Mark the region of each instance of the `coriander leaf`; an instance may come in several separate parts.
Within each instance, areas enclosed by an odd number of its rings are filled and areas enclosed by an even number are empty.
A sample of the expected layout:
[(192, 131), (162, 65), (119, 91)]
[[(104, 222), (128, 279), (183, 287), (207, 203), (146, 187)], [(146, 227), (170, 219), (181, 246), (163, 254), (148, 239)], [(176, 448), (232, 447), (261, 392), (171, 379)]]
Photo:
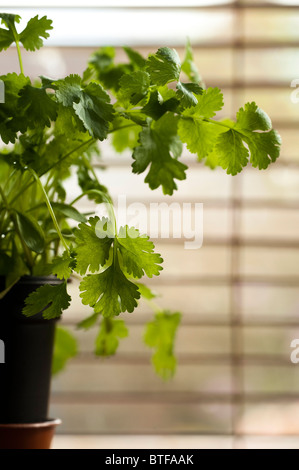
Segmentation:
[(75, 74), (71, 74), (63, 79), (55, 81), (56, 95), (58, 100), (63, 106), (68, 107), (72, 107), (74, 102), (78, 102), (80, 98), (82, 92), (81, 83), (82, 81), (80, 76)]
[(18, 15), (5, 13), (0, 13), (1, 23), (5, 25), (7, 28), (12, 30), (15, 26), (15, 23), (19, 23), (21, 19), (22, 18)]
[(15, 141), (18, 131), (25, 132), (27, 128), (26, 120), (22, 116), (22, 110), (20, 110), (18, 104), (20, 91), (27, 85), (30, 83), (30, 79), (22, 74), (10, 73), (9, 74), (0, 76), (0, 80), (4, 83), (5, 93), (5, 103), (2, 103), (0, 107), (0, 135), (3, 141), (7, 144)]
[(50, 127), (51, 121), (55, 121), (57, 114), (57, 105), (55, 101), (48, 95), (44, 89), (40, 88), (33, 87), (30, 85), (26, 85), (20, 92), (20, 97), (18, 105), (21, 108), (28, 127), (32, 129), (36, 127), (45, 126)]
[(52, 207), (58, 212), (62, 214), (66, 217), (74, 220), (78, 222), (86, 222), (86, 217), (80, 213), (77, 209), (70, 205), (62, 203), (55, 202), (51, 202)]
[(26, 28), (20, 33), (19, 38), (20, 41), (23, 45), (26, 50), (34, 51), (41, 48), (43, 46), (43, 42), (42, 38), (46, 39), (49, 37), (49, 33), (46, 31), (53, 29), (52, 25), (52, 21), (45, 16), (39, 19), (37, 14), (35, 17), (31, 18), (27, 24)]
[(152, 82), (156, 85), (164, 85), (170, 82), (179, 80), (180, 73), (181, 69), (181, 64), (179, 56), (175, 50), (167, 47), (163, 47), (158, 50), (155, 55), (150, 55), (147, 61), (146, 67), (146, 71), (150, 74)]
[[(139, 125), (134, 125), (133, 122), (123, 118), (118, 118), (120, 119), (115, 120), (113, 124), (117, 127), (115, 128), (120, 127), (120, 129), (116, 130), (112, 133), (112, 144), (114, 148), (117, 152), (122, 153), (126, 148), (133, 149), (138, 143), (138, 138), (141, 128)], [(132, 126), (129, 126), (131, 122)]]
[(94, 326), (96, 323), (98, 319), (99, 315), (99, 313), (93, 313), (93, 314), (83, 320), (78, 324), (77, 323), (77, 328), (79, 328), (86, 329), (86, 330)]
[(99, 83), (91, 82), (86, 86), (82, 86), (81, 79), (78, 75), (71, 75), (63, 80), (59, 80), (54, 83), (57, 88), (56, 95), (59, 102), (65, 106), (72, 107), (86, 129), (92, 137), (96, 137), (100, 140), (104, 140), (107, 136), (109, 128), (109, 123), (113, 120), (114, 114), (113, 107), (110, 103), (110, 97)]
[(217, 124), (204, 121), (204, 119), (208, 119), (214, 116), (218, 110), (222, 109), (223, 103), (223, 96), (218, 88), (208, 88), (207, 90), (203, 90), (202, 94), (197, 97), (198, 104), (189, 109), (185, 109), (179, 121), (178, 128), (178, 133), (183, 143), (186, 143), (189, 151), (198, 155), (199, 160), (205, 158), (213, 149), (215, 145), (217, 137), (222, 133), (225, 132), (225, 128)]
[(130, 64), (119, 64), (115, 65), (113, 60), (115, 55), (115, 49), (110, 47), (102, 48), (94, 54), (93, 54), (89, 63), (89, 67), (96, 72), (97, 79), (104, 85), (105, 89), (110, 89), (116, 92), (119, 90), (119, 81), (123, 74), (129, 73), (133, 72), (134, 67)]
[(188, 38), (186, 46), (185, 57), (181, 67), (181, 69), (192, 82), (199, 83), (202, 85), (202, 80), (200, 75), (194, 62), (193, 54), (190, 41)]
[(0, 28), (0, 51), (5, 50), (14, 42), (14, 38), (13, 33), (9, 30), (2, 28)]
[(201, 160), (206, 157), (212, 150), (215, 145), (217, 137), (223, 132), (225, 132), (225, 128), (218, 126), (216, 122), (215, 124), (198, 119), (194, 115), (194, 118), (181, 118), (178, 125), (178, 133), (180, 137), (182, 142), (187, 144), (187, 147), (190, 152), (198, 155), (198, 159)]
[[(262, 133), (254, 132), (246, 132), (246, 135), (247, 136), (243, 135), (243, 139), (247, 144), (249, 148), (250, 154), (250, 161), (253, 167), (257, 167), (261, 170), (267, 168), (271, 162), (275, 162), (279, 156), (280, 152), (281, 139), (278, 133), (273, 129), (271, 131)], [(243, 130), (243, 134), (245, 133)]]
[(143, 284), (138, 282), (136, 284), (142, 297), (148, 300), (152, 300), (152, 299), (157, 297), (157, 295), (147, 286)]
[(258, 130), (266, 131), (271, 129), (272, 127), (271, 119), (269, 117), (262, 109), (257, 106), (255, 102), (245, 104), (244, 108), (240, 108), (237, 114), (237, 122), (234, 128), (241, 129), (246, 129), (251, 131)]
[(194, 83), (183, 83), (179, 81), (177, 84), (177, 95), (180, 99), (181, 103), (184, 107), (188, 107), (195, 106), (198, 102), (197, 98), (193, 95), (195, 94), (198, 95), (202, 94), (203, 90), (200, 86)]
[(50, 266), (51, 270), (51, 273), (55, 275), (60, 279), (64, 280), (68, 279), (71, 275), (76, 263), (74, 259), (65, 251), (62, 256), (55, 257), (52, 262)]
[(29, 215), (17, 211), (15, 215), (16, 219), (17, 229), (28, 248), (33, 251), (40, 254), (44, 251), (45, 243), (45, 237), (42, 229), (35, 219)]
[(212, 151), (209, 152), (205, 160), (205, 165), (212, 169), (214, 169), (219, 165), (218, 160), (218, 155), (215, 145), (212, 150)]
[(77, 355), (78, 350), (78, 346), (76, 338), (68, 331), (65, 329), (60, 327), (56, 327), (55, 332), (55, 338), (53, 355), (52, 368), (52, 374), (54, 375), (60, 372), (65, 368), (67, 361)]
[(240, 133), (241, 137), (248, 146), (250, 153), (250, 161), (254, 167), (258, 167), (260, 169), (266, 169), (270, 163), (275, 161), (279, 157), (281, 140), (280, 136), (275, 130), (271, 129), (272, 125), (271, 121), (267, 114), (256, 105), (253, 101), (252, 103), (246, 103), (244, 107), (239, 110), (237, 114), (237, 121), (234, 127), (234, 129)]
[(179, 100), (175, 98), (175, 93), (173, 90), (169, 90), (171, 93), (171, 98), (164, 98), (160, 92), (161, 88), (159, 91), (155, 90), (149, 94), (149, 98), (147, 103), (142, 107), (141, 112), (151, 117), (155, 120), (157, 120), (161, 117), (168, 111), (172, 111), (174, 112), (177, 108), (179, 104)]
[(77, 270), (81, 275), (85, 274), (88, 269), (92, 272), (98, 271), (100, 267), (104, 266), (109, 257), (110, 248), (114, 237), (114, 234), (112, 225), (107, 218), (92, 217), (88, 219), (88, 224), (82, 222), (75, 231), (76, 241), (75, 239), (77, 258)]
[(129, 74), (124, 74), (121, 78), (119, 82), (120, 88), (119, 92), (119, 96), (121, 99), (128, 100), (131, 104), (135, 105), (141, 101), (147, 94), (150, 83), (150, 77), (148, 73), (143, 71), (137, 71)]
[(171, 313), (167, 311), (163, 311), (156, 314), (153, 321), (147, 324), (144, 336), (144, 343), (155, 351), (152, 357), (152, 361), (156, 371), (162, 378), (167, 379), (171, 378), (174, 375), (177, 361), (174, 355), (174, 343), (177, 330), (181, 320), (181, 315), (179, 312)]
[(128, 331), (123, 320), (114, 319), (110, 318), (104, 318), (101, 324), (100, 328), (95, 344), (95, 354), (99, 356), (111, 356), (115, 354), (117, 350), (119, 343), (119, 338), (124, 338), (128, 336)]
[(0, 28), (0, 51), (5, 50), (14, 42), (18, 36), (16, 31), (15, 24), (15, 23), (19, 23), (21, 18), (19, 15), (0, 13), (1, 23), (5, 25), (8, 29)]
[(198, 117), (211, 118), (215, 116), (216, 112), (221, 110), (223, 106), (223, 95), (220, 89), (216, 88), (208, 88), (207, 90), (203, 90), (202, 94), (197, 98), (198, 104), (190, 110), (188, 115), (195, 115)]
[(67, 292), (66, 286), (66, 282), (58, 285), (52, 286), (48, 284), (38, 288), (38, 289), (29, 295), (25, 301), (25, 306), (23, 309), (23, 314), (28, 317), (35, 315), (43, 311), (43, 317), (46, 319), (52, 319), (57, 318), (61, 316), (63, 310), (65, 310), (69, 307), (71, 299)]
[(148, 127), (144, 128), (139, 135), (139, 141), (140, 145), (135, 148), (132, 156), (135, 161), (132, 166), (133, 172), (139, 174), (145, 171), (150, 164), (150, 168), (145, 180), (149, 185), (151, 189), (155, 189), (162, 185), (163, 193), (171, 195), (177, 186), (173, 179), (183, 180), (187, 177), (185, 173), (187, 166), (177, 160), (182, 151), (182, 144), (177, 135), (177, 126), (178, 118), (168, 113)]
[(126, 311), (132, 312), (137, 305), (137, 301), (136, 300), (140, 298), (140, 294), (136, 285), (128, 280), (121, 270), (117, 262), (99, 274), (87, 275), (80, 284), (81, 297), (83, 305), (89, 305), (94, 308), (95, 313), (100, 313), (105, 317), (112, 317)]
[(92, 137), (96, 137), (100, 140), (104, 140), (107, 136), (109, 128), (109, 123), (113, 118), (113, 108), (110, 102), (110, 97), (100, 85), (94, 82), (90, 82), (85, 88), (79, 102), (72, 105), (76, 113)]
[(159, 275), (163, 268), (159, 266), (163, 261), (159, 253), (154, 253), (154, 244), (150, 241), (148, 236), (144, 235), (140, 235), (139, 231), (133, 227), (128, 228), (127, 224), (125, 227), (121, 227), (117, 239), (117, 243), (123, 262), (123, 264), (127, 272), (137, 278), (141, 278), (145, 274), (150, 278), (154, 275)]
[(107, 46), (109, 47), (103, 47), (99, 49), (99, 50), (92, 54), (90, 61), (90, 65), (91, 63), (99, 73), (100, 72), (106, 70), (111, 66), (113, 65), (113, 61), (115, 57), (115, 48), (113, 47)]
[(235, 175), (242, 171), (243, 167), (247, 166), (249, 155), (248, 151), (244, 146), (242, 138), (237, 132), (232, 129), (218, 136), (217, 142), (215, 148), (215, 152), (218, 157), (218, 163), (222, 168), (227, 170), (227, 174)]
[(142, 69), (144, 68), (146, 64), (146, 60), (141, 54), (129, 47), (126, 46), (122, 48), (126, 53), (128, 57), (133, 65), (140, 69)]

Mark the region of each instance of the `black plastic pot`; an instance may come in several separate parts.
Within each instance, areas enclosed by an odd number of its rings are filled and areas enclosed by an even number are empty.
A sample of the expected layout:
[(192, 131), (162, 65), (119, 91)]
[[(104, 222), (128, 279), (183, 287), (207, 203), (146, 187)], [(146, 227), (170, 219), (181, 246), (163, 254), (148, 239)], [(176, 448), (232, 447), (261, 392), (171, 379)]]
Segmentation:
[[(41, 278), (25, 276), (18, 282), (0, 302), (0, 339), (4, 342), (5, 354), (5, 362), (0, 364), (0, 424), (21, 423), (38, 423), (47, 421), (50, 388), (52, 357), (55, 331), (55, 320), (44, 320), (41, 313), (27, 319), (22, 313), (25, 299), (28, 295), (42, 285), (47, 284), (53, 285), (62, 282), (53, 277)], [(0, 278), (0, 291), (4, 290), (4, 278)]]

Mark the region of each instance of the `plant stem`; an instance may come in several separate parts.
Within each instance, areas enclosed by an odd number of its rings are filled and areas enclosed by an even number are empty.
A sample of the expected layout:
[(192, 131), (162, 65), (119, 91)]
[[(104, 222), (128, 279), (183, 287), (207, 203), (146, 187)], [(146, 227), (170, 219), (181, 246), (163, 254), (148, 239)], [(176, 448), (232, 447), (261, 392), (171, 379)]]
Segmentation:
[(20, 49), (19, 36), (15, 27), (15, 24), (12, 24), (11, 26), (11, 30), (13, 34), (16, 45), (18, 56), (20, 68), (21, 73), (24, 74), (24, 71), (23, 66), (21, 53)]
[(121, 127), (115, 128), (113, 129), (108, 132), (110, 134), (117, 131), (127, 128), (135, 126), (140, 126), (139, 124), (135, 123), (134, 124), (130, 124), (123, 126), (119, 126)]
[(55, 228), (60, 239), (67, 253), (69, 253), (69, 248), (62, 234), (59, 226), (54, 212), (47, 194), (40, 179), (34, 170), (30, 169), (29, 170), (33, 176), (40, 188), (43, 193), (45, 200), (47, 206), (51, 217)]
[(229, 125), (218, 121), (216, 121), (212, 119), (206, 118), (201, 119), (206, 122), (209, 122), (214, 124), (217, 125), (230, 129), (232, 129), (232, 126)]
[(16, 44), (18, 56), (20, 68), (21, 73), (24, 75), (24, 71), (23, 66), (21, 53), (20, 48), (19, 42), (16, 38)]

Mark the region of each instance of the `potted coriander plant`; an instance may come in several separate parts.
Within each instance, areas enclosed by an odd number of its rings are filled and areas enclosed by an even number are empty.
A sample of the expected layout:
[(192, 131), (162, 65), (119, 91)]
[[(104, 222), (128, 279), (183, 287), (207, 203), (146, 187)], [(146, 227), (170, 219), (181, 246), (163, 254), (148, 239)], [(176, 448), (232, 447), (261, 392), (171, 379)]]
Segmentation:
[[(128, 335), (124, 321), (118, 318), (121, 313), (134, 311), (141, 296), (151, 300), (153, 293), (139, 280), (160, 275), (163, 260), (148, 237), (133, 227), (117, 227), (111, 196), (94, 171), (93, 162), (98, 154), (99, 143), (113, 134), (112, 143), (118, 151), (132, 149), (132, 173), (145, 173), (145, 182), (152, 190), (161, 187), (164, 194), (171, 195), (177, 188), (176, 181), (185, 180), (187, 167), (180, 159), (183, 144), (205, 164), (212, 168), (219, 166), (232, 175), (239, 173), (248, 163), (262, 170), (279, 157), (280, 137), (272, 127), (270, 118), (253, 102), (238, 110), (235, 121), (214, 119), (215, 115), (223, 106), (223, 95), (218, 88), (205, 89), (194, 64), (190, 44), (182, 61), (175, 50), (165, 47), (145, 58), (126, 46), (127, 63), (115, 63), (113, 48), (103, 48), (93, 54), (82, 76), (72, 75), (56, 80), (42, 76), (33, 83), (23, 69), (21, 48), (32, 51), (39, 49), (52, 28), (52, 22), (47, 17), (31, 19), (23, 31), (18, 31), (19, 15), (1, 14), (0, 52), (15, 43), (21, 73), (10, 73), (0, 76), (5, 98), (0, 105), (0, 276), (0, 338), (5, 348), (5, 359), (0, 365), (0, 447), (49, 447), (56, 421), (48, 420), (48, 405), (55, 324), (71, 303), (67, 284), (74, 274), (80, 278), (80, 296), (84, 304), (93, 307), (93, 314), (79, 323), (82, 328), (97, 327), (96, 354), (109, 355), (116, 353), (119, 338)], [(157, 310), (152, 322), (147, 325), (145, 343), (154, 350), (152, 359), (157, 373), (165, 377), (173, 374), (176, 363), (172, 347), (181, 314)], [(83, 197), (107, 205), (108, 217), (88, 216), (79, 212), (75, 204)], [(67, 181), (71, 175), (77, 175), (78, 195), (73, 201), (69, 201)], [(64, 343), (71, 341), (67, 333), (58, 333), (60, 362), (64, 363), (63, 351)], [(37, 432), (44, 435), (44, 441), (36, 440)], [(14, 443), (9, 441), (12, 432)]]

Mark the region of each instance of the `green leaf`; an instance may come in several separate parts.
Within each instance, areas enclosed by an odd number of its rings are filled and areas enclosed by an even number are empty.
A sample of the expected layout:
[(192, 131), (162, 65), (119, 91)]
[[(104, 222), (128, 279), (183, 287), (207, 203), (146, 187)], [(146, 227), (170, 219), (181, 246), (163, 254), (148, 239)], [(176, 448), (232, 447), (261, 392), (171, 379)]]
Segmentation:
[(43, 253), (45, 244), (45, 239), (43, 231), (40, 226), (33, 217), (24, 214), (16, 211), (16, 218), (18, 229), (25, 243), (29, 249), (37, 253)]
[(9, 30), (2, 28), (0, 28), (0, 51), (5, 50), (14, 42), (14, 38), (13, 33)]
[(181, 103), (184, 107), (188, 107), (195, 106), (198, 102), (197, 98), (193, 95), (195, 94), (198, 95), (202, 94), (203, 90), (200, 86), (194, 83), (186, 83), (178, 82), (177, 85), (177, 95), (181, 101)]
[(81, 297), (83, 305), (89, 305), (94, 308), (96, 313), (100, 313), (105, 317), (112, 317), (126, 311), (132, 312), (137, 305), (137, 301), (136, 300), (140, 298), (140, 293), (137, 286), (127, 279), (116, 261), (116, 263), (111, 266), (101, 273), (86, 276), (80, 284)]
[(174, 345), (176, 333), (181, 320), (181, 315), (179, 312), (171, 313), (167, 311), (163, 311), (156, 314), (153, 321), (147, 324), (144, 336), (144, 343), (155, 351), (152, 357), (152, 361), (156, 371), (162, 378), (167, 379), (171, 378), (174, 375), (177, 361), (174, 355)]
[(128, 57), (133, 65), (140, 69), (142, 69), (144, 68), (146, 64), (146, 60), (141, 54), (129, 47), (126, 46), (122, 48), (126, 53)]
[(50, 97), (44, 89), (40, 88), (33, 87), (30, 85), (26, 85), (20, 92), (20, 97), (18, 105), (21, 108), (28, 127), (32, 129), (36, 127), (45, 126), (50, 127), (51, 121), (55, 121), (57, 114), (57, 105), (55, 101)]
[(48, 284), (40, 287), (35, 291), (29, 295), (25, 301), (25, 306), (23, 309), (23, 314), (28, 317), (35, 315), (43, 311), (43, 317), (46, 319), (52, 319), (60, 317), (63, 311), (69, 307), (71, 299), (67, 292), (66, 286), (66, 282), (62, 283), (63, 284), (52, 286)]
[(250, 153), (250, 161), (254, 167), (258, 167), (260, 169), (266, 169), (272, 161), (274, 163), (279, 156), (280, 152), (281, 139), (279, 135), (275, 130), (271, 129), (272, 125), (271, 121), (267, 114), (257, 106), (255, 102), (250, 103), (246, 103), (244, 107), (239, 110), (237, 114), (237, 121), (234, 127), (234, 129), (240, 132), (241, 137), (248, 146)]
[(109, 257), (110, 248), (114, 238), (114, 233), (112, 225), (105, 216), (101, 219), (98, 217), (93, 217), (88, 220), (88, 224), (81, 223), (75, 232), (76, 240), (77, 266), (77, 270), (81, 275), (85, 274), (88, 269), (92, 272), (98, 271), (100, 267), (104, 266)]
[(66, 365), (69, 360), (77, 355), (78, 350), (78, 346), (76, 338), (67, 330), (60, 327), (56, 327), (55, 334), (55, 339), (53, 355), (52, 366), (52, 374), (55, 375), (65, 369)]
[(249, 148), (250, 154), (250, 161), (253, 167), (257, 167), (261, 170), (267, 168), (271, 162), (275, 162), (279, 156), (280, 152), (281, 139), (279, 134), (273, 129), (271, 131), (262, 133), (254, 132), (250, 133), (246, 133), (246, 137), (243, 136), (244, 141), (246, 142)]
[(148, 300), (152, 300), (152, 299), (157, 297), (157, 295), (147, 286), (143, 284), (138, 282), (136, 284), (142, 297)]
[(0, 80), (4, 83), (5, 91), (5, 103), (2, 103), (0, 107), (0, 135), (2, 140), (7, 144), (10, 142), (15, 142), (18, 131), (25, 132), (27, 125), (26, 119), (23, 118), (22, 114), (22, 110), (20, 110), (18, 104), (20, 91), (27, 85), (30, 84), (30, 79), (22, 74), (10, 73), (9, 74), (0, 76)]
[(159, 275), (161, 270), (163, 269), (160, 265), (163, 261), (159, 253), (154, 253), (154, 244), (150, 241), (148, 236), (144, 235), (140, 235), (139, 231), (133, 227), (128, 228), (127, 224), (125, 227), (121, 227), (117, 239), (117, 245), (122, 256), (123, 264), (128, 274), (132, 275), (137, 278), (141, 278), (145, 274), (150, 278), (154, 275)]
[(219, 136), (215, 147), (215, 151), (218, 157), (218, 164), (224, 169), (226, 169), (228, 174), (236, 175), (237, 173), (241, 172), (243, 168), (247, 165), (248, 161), (249, 154), (243, 143), (242, 137), (235, 131), (232, 129), (224, 133)]
[(52, 274), (56, 275), (59, 279), (66, 280), (71, 276), (72, 272), (72, 271), (75, 267), (75, 260), (65, 251), (62, 256), (55, 257), (52, 262), (50, 266)]
[(119, 340), (128, 336), (128, 331), (123, 320), (104, 318), (101, 324), (101, 326), (95, 342), (95, 354), (99, 356), (105, 356), (105, 357), (114, 355), (116, 352), (119, 344)]
[(52, 207), (58, 212), (62, 214), (66, 217), (74, 220), (78, 222), (86, 222), (86, 217), (80, 213), (77, 209), (70, 205), (62, 203), (55, 202), (51, 202)]
[(112, 133), (112, 144), (117, 152), (121, 153), (128, 148), (133, 149), (138, 143), (138, 138), (141, 128), (139, 125), (132, 125), (131, 127), (124, 127), (131, 123), (133, 122), (126, 119), (121, 118), (116, 120), (117, 122), (114, 121), (114, 124), (118, 127), (123, 127), (125, 128), (117, 130)]
[(150, 84), (150, 77), (148, 73), (143, 71), (137, 71), (130, 74), (124, 74), (121, 78), (119, 82), (120, 85), (119, 96), (121, 99), (128, 100), (131, 104), (135, 105), (141, 101), (147, 94)]
[(246, 129), (251, 131), (258, 130), (266, 131), (271, 129), (272, 127), (271, 119), (269, 117), (264, 111), (257, 106), (255, 102), (245, 104), (244, 108), (240, 108), (237, 114), (237, 122), (234, 128), (242, 129)]
[(43, 46), (43, 42), (42, 38), (46, 39), (49, 37), (49, 33), (46, 31), (53, 29), (52, 25), (52, 21), (45, 16), (39, 19), (37, 14), (35, 17), (31, 18), (27, 24), (26, 28), (20, 33), (19, 38), (20, 41), (23, 45), (26, 50), (34, 51), (41, 48)]
[(0, 28), (0, 51), (5, 50), (14, 42), (15, 42), (15, 35), (17, 36), (16, 28), (15, 27), (15, 23), (19, 23), (21, 18), (19, 15), (0, 13), (1, 23), (5, 25), (8, 29)]
[(114, 114), (113, 107), (110, 103), (110, 97), (102, 87), (102, 86), (95, 82), (91, 82), (86, 86), (82, 87), (81, 78), (77, 75), (71, 75), (63, 80), (59, 80), (55, 82), (55, 86), (57, 87), (56, 96), (59, 102), (65, 106), (72, 107), (84, 126), (91, 136), (103, 140), (107, 137), (109, 127), (109, 123), (113, 120)]
[(202, 94), (197, 98), (198, 104), (194, 107), (187, 111), (184, 115), (200, 117), (211, 118), (215, 116), (217, 111), (221, 110), (223, 106), (223, 94), (219, 88), (208, 88), (207, 90), (203, 90)]
[[(175, 94), (174, 90), (169, 90), (172, 95), (170, 98), (164, 100), (163, 96), (161, 94), (159, 90), (155, 90), (149, 94), (149, 98), (147, 103), (142, 107), (141, 112), (157, 121), (159, 119), (168, 111), (172, 111), (174, 112), (177, 108), (179, 104), (179, 100), (175, 98), (176, 94)], [(161, 86), (160, 89), (161, 91)]]
[(180, 119), (178, 126), (178, 133), (180, 137), (182, 142), (187, 144), (187, 147), (190, 152), (198, 155), (198, 159), (201, 160), (206, 157), (213, 149), (216, 143), (217, 138), (221, 133), (225, 132), (225, 128), (212, 123), (206, 122), (200, 119), (197, 119), (194, 115), (194, 118), (188, 117)]
[(208, 119), (214, 116), (218, 110), (222, 109), (223, 103), (223, 96), (221, 92), (218, 88), (208, 88), (207, 90), (203, 90), (202, 94), (198, 98), (198, 104), (188, 109), (184, 110), (178, 124), (178, 133), (183, 143), (186, 143), (189, 151), (198, 155), (199, 160), (205, 158), (213, 149), (216, 143), (218, 136), (225, 131), (225, 127), (216, 124), (218, 122), (212, 123), (204, 121), (204, 119)]
[(202, 80), (197, 68), (194, 62), (193, 53), (190, 41), (188, 38), (186, 46), (185, 57), (181, 67), (181, 69), (192, 82), (199, 83), (202, 85)]
[(66, 107), (72, 107), (74, 102), (78, 102), (80, 98), (82, 92), (81, 83), (82, 81), (80, 76), (75, 74), (76, 75), (72, 74), (61, 80), (54, 81), (56, 92), (56, 96), (59, 103)]
[(163, 47), (158, 50), (155, 55), (150, 55), (147, 61), (146, 70), (150, 75), (153, 83), (157, 85), (164, 85), (167, 83), (174, 81), (178, 81), (179, 79), (181, 68), (181, 64), (179, 56), (177, 52), (173, 49), (167, 47)]
[(151, 189), (155, 189), (162, 185), (163, 193), (171, 195), (177, 187), (174, 179), (183, 180), (187, 177), (185, 173), (187, 166), (177, 160), (182, 151), (182, 144), (177, 135), (177, 126), (178, 118), (171, 114), (167, 113), (150, 127), (144, 128), (139, 136), (139, 146), (135, 148), (132, 156), (135, 161), (132, 166), (133, 172), (139, 174), (145, 171), (148, 166), (151, 166), (145, 180), (149, 185)]
[(95, 325), (98, 319), (99, 315), (99, 313), (93, 313), (93, 314), (83, 320), (78, 324), (77, 323), (77, 328), (81, 329), (85, 329), (85, 330), (89, 329)]

